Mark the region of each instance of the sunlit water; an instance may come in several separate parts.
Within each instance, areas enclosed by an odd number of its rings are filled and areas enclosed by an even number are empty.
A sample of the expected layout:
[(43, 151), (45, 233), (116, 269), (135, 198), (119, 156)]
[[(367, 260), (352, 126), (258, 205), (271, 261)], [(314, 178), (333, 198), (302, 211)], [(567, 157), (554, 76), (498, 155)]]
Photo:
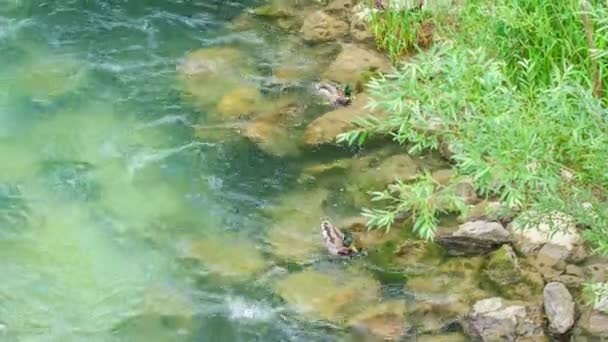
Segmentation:
[[(255, 2), (214, 0), (194, 1), (75, 1), (0, 0), (0, 341), (323, 341), (344, 339), (342, 331), (315, 319), (306, 319), (292, 313), (266, 282), (277, 273), (285, 272), (267, 257), (267, 247), (261, 237), (271, 223), (259, 210), (295, 185), (297, 161), (269, 157), (247, 142), (226, 143), (196, 140), (191, 126), (203, 115), (182, 97), (176, 78), (176, 67), (188, 52), (203, 47), (231, 43), (242, 47), (259, 61), (272, 61), (273, 33), (231, 32), (225, 24)], [(206, 267), (183, 260), (191, 254), (211, 262)]]

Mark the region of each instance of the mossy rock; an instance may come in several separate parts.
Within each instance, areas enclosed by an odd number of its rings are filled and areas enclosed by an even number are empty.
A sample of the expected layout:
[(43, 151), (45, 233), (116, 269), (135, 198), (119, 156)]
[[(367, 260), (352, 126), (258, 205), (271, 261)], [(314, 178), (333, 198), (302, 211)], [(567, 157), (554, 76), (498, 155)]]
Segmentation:
[(508, 245), (504, 245), (503, 247), (489, 255), (482, 266), (478, 274), (478, 279), (480, 288), (487, 290), (507, 299), (526, 300), (539, 299), (542, 295), (544, 283), (542, 276), (538, 273), (524, 260), (519, 260), (512, 248)]

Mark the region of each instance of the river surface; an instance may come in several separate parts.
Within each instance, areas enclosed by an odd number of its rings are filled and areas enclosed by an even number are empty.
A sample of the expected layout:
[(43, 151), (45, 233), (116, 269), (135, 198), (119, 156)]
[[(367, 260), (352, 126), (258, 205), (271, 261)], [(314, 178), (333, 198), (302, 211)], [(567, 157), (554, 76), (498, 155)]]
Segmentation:
[[(262, 210), (297, 184), (299, 158), (273, 158), (246, 141), (197, 140), (192, 127), (206, 115), (184, 98), (175, 70), (190, 51), (211, 46), (238, 45), (255, 60), (270, 63), (277, 44), (275, 34), (262, 28), (233, 32), (227, 24), (257, 1), (198, 0), (194, 1), (138, 0), (134, 1), (70, 0), (51, 1), (0, 0), (0, 341), (329, 341), (346, 339), (344, 330), (315, 315), (299, 315), (283, 300), (297, 280), (276, 284), (274, 277), (301, 270), (303, 266), (273, 261), (264, 233), (275, 223)], [(329, 276), (337, 265), (321, 266)]]
[(338, 336), (333, 331), (290, 316), (276, 296), (262, 286), (210, 279), (200, 268), (180, 261), (181, 241), (200, 236), (213, 237), (217, 258), (222, 258), (223, 243), (230, 244), (237, 238), (262, 249), (259, 236), (266, 224), (258, 209), (289, 184), (293, 177), (289, 163), (268, 157), (247, 143), (225, 145), (194, 140), (190, 125), (202, 114), (184, 101), (176, 84), (176, 66), (189, 50), (233, 42), (263, 54), (268, 50), (263, 39), (250, 33), (232, 34), (225, 24), (255, 2), (214, 0), (196, 1), (70, 1), (0, 0), (0, 279), (0, 341), (270, 341), (328, 339)]

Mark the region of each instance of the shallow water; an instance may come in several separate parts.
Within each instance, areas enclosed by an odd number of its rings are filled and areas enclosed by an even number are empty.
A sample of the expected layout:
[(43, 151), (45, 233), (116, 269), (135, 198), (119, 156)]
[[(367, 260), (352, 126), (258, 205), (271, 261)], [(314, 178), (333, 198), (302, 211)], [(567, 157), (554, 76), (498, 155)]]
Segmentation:
[[(175, 70), (189, 51), (212, 46), (237, 45), (262, 71), (279, 58), (280, 39), (268, 28), (234, 32), (226, 24), (257, 1), (193, 1), (68, 1), (0, 0), (0, 279), (0, 340), (15, 341), (320, 341), (343, 340), (346, 332), (316, 315), (300, 315), (277, 294), (277, 280), (289, 272), (301, 272), (302, 266), (276, 261), (264, 235), (279, 225), (265, 209), (296, 185), (300, 159), (270, 157), (246, 141), (197, 140), (191, 125), (204, 122), (205, 114), (183, 96)], [(404, 298), (399, 279), (394, 287), (385, 288), (385, 296)], [(321, 263), (317, 268), (332, 277), (334, 265)], [(280, 208), (283, 218), (301, 219)]]

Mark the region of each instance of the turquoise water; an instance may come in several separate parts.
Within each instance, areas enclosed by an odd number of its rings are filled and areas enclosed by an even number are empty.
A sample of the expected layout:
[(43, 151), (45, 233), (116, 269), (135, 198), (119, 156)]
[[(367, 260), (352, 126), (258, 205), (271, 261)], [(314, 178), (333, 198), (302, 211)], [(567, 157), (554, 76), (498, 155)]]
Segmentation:
[[(334, 311), (323, 311), (325, 317), (298, 314), (276, 292), (292, 285), (275, 280), (304, 266), (274, 259), (266, 232), (278, 223), (263, 210), (296, 185), (300, 160), (268, 156), (246, 140), (198, 139), (192, 125), (205, 123), (206, 112), (184, 94), (176, 69), (188, 54), (196, 49), (232, 45), (246, 52), (244, 64), (255, 65), (255, 73), (262, 84), (282, 42), (271, 28), (262, 27), (236, 32), (227, 24), (257, 1), (172, 1), (150, 0), (126, 1), (68, 1), (0, 0), (0, 341), (319, 341), (344, 340), (344, 330), (324, 320)], [(285, 212), (287, 223), (308, 215), (317, 220), (317, 211), (289, 214), (303, 204), (296, 198)], [(319, 267), (328, 275), (342, 272), (330, 263)], [(307, 302), (296, 296), (293, 301)]]

